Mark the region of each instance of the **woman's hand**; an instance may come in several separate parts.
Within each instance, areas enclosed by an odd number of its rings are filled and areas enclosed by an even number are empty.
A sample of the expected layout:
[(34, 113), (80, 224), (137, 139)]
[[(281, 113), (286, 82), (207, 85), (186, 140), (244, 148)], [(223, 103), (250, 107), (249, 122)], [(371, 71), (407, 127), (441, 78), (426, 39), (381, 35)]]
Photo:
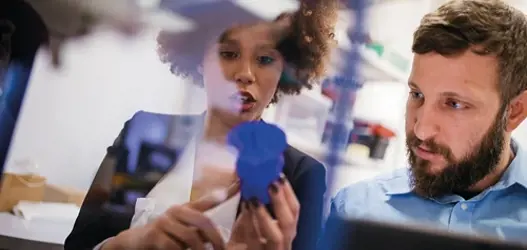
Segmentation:
[[(134, 228), (124, 231), (104, 244), (102, 250), (117, 250), (124, 249), (128, 250), (141, 249), (151, 249), (184, 250), (188, 249), (195, 250), (205, 250), (207, 242), (211, 244), (215, 250), (220, 250), (225, 249), (225, 244), (216, 226), (203, 212), (211, 209), (222, 203), (224, 200), (204, 197), (205, 198), (169, 208), (166, 212), (151, 223), (140, 227)], [(228, 199), (239, 191), (239, 185), (232, 185), (228, 191)]]
[(282, 175), (279, 181), (272, 184), (269, 189), (273, 209), (276, 216), (276, 220), (274, 220), (263, 205), (256, 200), (244, 201), (241, 213), (234, 225), (232, 236), (226, 248), (230, 250), (239, 249), (272, 250), (290, 250), (296, 233), (300, 205), (287, 179)]

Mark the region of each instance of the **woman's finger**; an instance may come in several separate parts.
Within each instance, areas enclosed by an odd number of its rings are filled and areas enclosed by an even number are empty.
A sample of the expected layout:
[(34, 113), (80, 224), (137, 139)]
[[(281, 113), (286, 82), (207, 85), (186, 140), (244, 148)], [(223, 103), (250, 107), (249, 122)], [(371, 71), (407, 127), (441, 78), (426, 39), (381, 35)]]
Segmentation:
[(251, 201), (252, 209), (257, 220), (259, 228), (261, 228), (263, 238), (266, 240), (266, 246), (272, 249), (282, 249), (283, 247), (284, 237), (281, 231), (279, 226), (274, 221), (263, 205), (257, 200), (255, 199)]
[(206, 216), (203, 213), (186, 206), (181, 206), (176, 209), (167, 211), (167, 215), (175, 220), (180, 222), (190, 228), (194, 228), (205, 241), (209, 242), (213, 245), (214, 249), (224, 249), (224, 245), (225, 245), (220, 233), (213, 222)]
[[(175, 240), (174, 243), (179, 242), (183, 248), (190, 248), (194, 250), (205, 250), (205, 242), (202, 238), (197, 228), (183, 224), (181, 222), (167, 216), (166, 216), (164, 220), (160, 220), (164, 223), (159, 224), (162, 231), (168, 235)], [(164, 242), (163, 245), (165, 245), (169, 242)]]
[(281, 229), (286, 233), (290, 232), (296, 228), (296, 224), (297, 219), (295, 215), (293, 214), (285, 195), (284, 185), (279, 182), (275, 182), (270, 185), (269, 191), (273, 208), (274, 213)]
[(260, 249), (258, 240), (261, 236), (257, 228), (257, 224), (254, 223), (255, 219), (255, 215), (251, 210), (247, 202), (242, 201), (241, 208), (241, 212), (236, 221), (233, 227), (233, 232), (232, 232), (228, 247), (229, 250), (235, 246), (239, 247), (242, 246), (248, 247), (249, 246), (251, 247), (247, 249)]
[(295, 218), (296, 221), (298, 218), (299, 213), (300, 209), (300, 204), (295, 194), (291, 185), (284, 174), (282, 173), (280, 176), (279, 182), (283, 188), (282, 189), (286, 200), (289, 205), (291, 212)]
[(214, 208), (231, 198), (239, 192), (240, 188), (240, 183), (241, 182), (237, 181), (230, 186), (226, 188), (222, 194), (216, 193), (218, 192), (213, 192), (197, 200), (187, 203), (186, 206), (191, 208), (200, 212), (204, 212)]
[(262, 236), (261, 235), (258, 230), (257, 225), (254, 224), (254, 215), (250, 208), (248, 203), (244, 201), (242, 208), (244, 215), (242, 219), (243, 227), (245, 229), (244, 234), (246, 240), (249, 239), (257, 239)]

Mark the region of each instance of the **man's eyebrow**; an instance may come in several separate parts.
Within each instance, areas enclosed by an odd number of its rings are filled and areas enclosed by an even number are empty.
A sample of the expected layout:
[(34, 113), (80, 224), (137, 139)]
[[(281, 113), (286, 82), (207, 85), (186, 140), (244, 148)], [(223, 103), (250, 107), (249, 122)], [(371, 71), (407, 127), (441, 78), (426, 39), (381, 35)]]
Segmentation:
[(412, 81), (408, 81), (408, 86), (411, 88), (419, 89), (419, 88), (416, 83)]
[[(441, 92), (440, 94), (442, 97), (459, 99), (464, 100), (475, 103), (478, 103), (478, 100), (452, 91)], [(408, 86), (412, 89), (414, 89), (419, 90), (419, 89), (418, 85), (414, 82), (412, 81), (408, 81)]]
[(455, 92), (447, 91), (448, 92), (443, 92), (442, 91), (441, 96), (448, 98), (451, 98), (465, 100), (469, 102), (478, 103), (478, 100), (470, 97), (469, 96), (465, 96)]

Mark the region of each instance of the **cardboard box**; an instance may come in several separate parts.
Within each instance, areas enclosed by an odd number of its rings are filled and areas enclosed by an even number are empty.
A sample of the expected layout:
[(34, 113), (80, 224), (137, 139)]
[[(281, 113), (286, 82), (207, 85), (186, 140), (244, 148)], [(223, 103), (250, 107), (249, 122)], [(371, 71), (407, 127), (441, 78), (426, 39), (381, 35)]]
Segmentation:
[(18, 202), (22, 200), (38, 202), (42, 201), (46, 185), (46, 178), (38, 175), (32, 174), (26, 174), (4, 173), (0, 185), (0, 212), (11, 212), (14, 206), (18, 204)]
[(86, 194), (86, 192), (73, 188), (68, 187), (64, 187), (51, 184), (47, 184), (45, 188), (44, 196), (43, 201), (48, 202), (71, 203), (81, 206)]

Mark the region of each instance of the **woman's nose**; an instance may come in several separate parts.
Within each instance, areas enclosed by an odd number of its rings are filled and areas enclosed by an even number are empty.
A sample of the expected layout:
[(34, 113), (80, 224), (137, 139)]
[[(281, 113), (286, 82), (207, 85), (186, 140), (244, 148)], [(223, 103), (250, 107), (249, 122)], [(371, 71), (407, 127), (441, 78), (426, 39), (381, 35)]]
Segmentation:
[(250, 63), (246, 62), (240, 61), (235, 74), (235, 79), (236, 83), (245, 85), (252, 84), (255, 82), (255, 76)]

